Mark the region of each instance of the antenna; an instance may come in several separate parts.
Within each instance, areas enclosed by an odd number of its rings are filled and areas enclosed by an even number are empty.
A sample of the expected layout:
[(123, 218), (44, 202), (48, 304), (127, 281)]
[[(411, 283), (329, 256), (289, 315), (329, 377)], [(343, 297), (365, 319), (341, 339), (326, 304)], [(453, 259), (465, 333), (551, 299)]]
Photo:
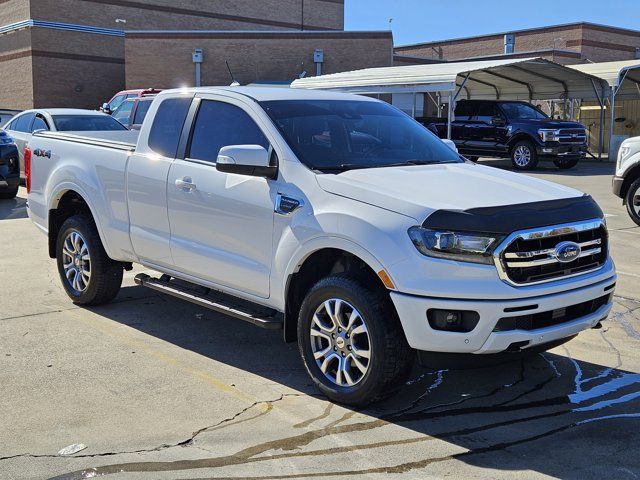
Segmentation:
[(225, 60), (225, 63), (232, 81), (231, 85), (229, 86), (240, 86), (241, 84), (236, 80), (232, 71), (229, 65), (229, 62)]

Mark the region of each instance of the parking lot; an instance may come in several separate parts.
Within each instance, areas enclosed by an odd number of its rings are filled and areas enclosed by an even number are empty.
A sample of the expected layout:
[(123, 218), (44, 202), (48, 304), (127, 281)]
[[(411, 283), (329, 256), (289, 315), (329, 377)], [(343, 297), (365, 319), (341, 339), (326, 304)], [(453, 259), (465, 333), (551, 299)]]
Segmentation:
[[(62, 290), (54, 261), (48, 258), (46, 241), (26, 216), (24, 188), (15, 201), (0, 201), (0, 286), (2, 290), (0, 325), (0, 478), (48, 478), (75, 479), (106, 475), (110, 478), (162, 479), (231, 478), (281, 479), (296, 478), (513, 478), (632, 479), (640, 477), (640, 285), (640, 232), (610, 189), (613, 166), (586, 161), (573, 170), (561, 171), (545, 165), (531, 175), (589, 192), (603, 208), (610, 229), (611, 249), (619, 271), (615, 310), (602, 329), (586, 331), (566, 345), (527, 359), (492, 365), (416, 367), (406, 387), (393, 398), (361, 412), (332, 404), (317, 394), (303, 368), (295, 345), (282, 343), (281, 333), (266, 331), (134, 285), (133, 278), (141, 269), (126, 273), (124, 286), (114, 304), (89, 309), (74, 307)], [(87, 446), (71, 457), (59, 456), (57, 451), (74, 443)], [(506, 167), (508, 162), (490, 162), (492, 166)]]

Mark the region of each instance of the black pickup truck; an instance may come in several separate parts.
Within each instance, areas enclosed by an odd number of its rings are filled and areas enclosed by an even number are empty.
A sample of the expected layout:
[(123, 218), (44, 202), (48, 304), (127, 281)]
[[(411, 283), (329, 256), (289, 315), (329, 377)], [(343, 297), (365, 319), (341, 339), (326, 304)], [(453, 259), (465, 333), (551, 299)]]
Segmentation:
[[(587, 149), (587, 138), (585, 126), (577, 122), (554, 120), (537, 108), (527, 102), (510, 101), (462, 100), (458, 102), (455, 111), (455, 119), (452, 125), (452, 138), (461, 154), (474, 161), (481, 157), (511, 158), (514, 167), (519, 170), (527, 170), (535, 168), (539, 160), (552, 160), (558, 168), (565, 169), (572, 168), (585, 156)], [(446, 119), (423, 118), (418, 120), (443, 139), (447, 137), (447, 124)]]

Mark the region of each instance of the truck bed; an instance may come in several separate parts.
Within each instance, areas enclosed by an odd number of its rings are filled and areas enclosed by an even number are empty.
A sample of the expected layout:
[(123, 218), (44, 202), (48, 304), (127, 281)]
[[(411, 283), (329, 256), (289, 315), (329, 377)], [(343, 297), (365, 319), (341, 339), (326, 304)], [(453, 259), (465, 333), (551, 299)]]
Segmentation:
[(67, 141), (77, 143), (87, 144), (129, 151), (135, 150), (139, 133), (139, 131), (104, 131), (60, 132), (49, 132), (43, 131), (35, 134), (35, 136)]

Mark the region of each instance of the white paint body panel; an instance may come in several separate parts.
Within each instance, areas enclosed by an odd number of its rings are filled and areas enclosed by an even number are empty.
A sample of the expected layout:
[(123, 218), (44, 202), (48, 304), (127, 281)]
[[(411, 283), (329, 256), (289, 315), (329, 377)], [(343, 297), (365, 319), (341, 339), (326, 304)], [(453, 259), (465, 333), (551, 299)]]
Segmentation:
[[(372, 99), (322, 92), (284, 89), (204, 88), (162, 92), (157, 96), (142, 127), (135, 152), (35, 135), (31, 146), (52, 151), (52, 158), (33, 157), (32, 190), (29, 199), (29, 216), (46, 233), (49, 213), (65, 191), (74, 190), (84, 197), (91, 209), (107, 253), (115, 260), (136, 263), (273, 308), (284, 312), (287, 280), (312, 253), (324, 248), (340, 249), (357, 256), (376, 272), (385, 269), (397, 289), (391, 294), (411, 346), (422, 349), (453, 352), (492, 352), (504, 347), (505, 339), (489, 335), (505, 303), (530, 302), (533, 297), (541, 312), (585, 298), (597, 298), (604, 284), (615, 283), (615, 270), (611, 260), (599, 272), (534, 286), (516, 288), (501, 281), (494, 266), (435, 259), (419, 254), (406, 233), (437, 209), (464, 209), (577, 197), (583, 194), (575, 190), (514, 173), (471, 164), (455, 164), (400, 167), (348, 171), (338, 175), (313, 173), (298, 160), (256, 100), (328, 98), (377, 101)], [(276, 180), (218, 172), (213, 165), (161, 157), (148, 147), (149, 132), (160, 101), (177, 96), (199, 97), (229, 102), (245, 110), (263, 131), (279, 158), (279, 174)], [(461, 303), (482, 313), (481, 325), (469, 335), (469, 344), (433, 333), (428, 327), (425, 308), (431, 305), (457, 306)], [(300, 200), (302, 206), (289, 216), (273, 213), (278, 193)], [(555, 329), (545, 333), (549, 339), (592, 326), (592, 319), (586, 319), (567, 330)], [(187, 178), (197, 187), (189, 192), (176, 186), (175, 181)]]

